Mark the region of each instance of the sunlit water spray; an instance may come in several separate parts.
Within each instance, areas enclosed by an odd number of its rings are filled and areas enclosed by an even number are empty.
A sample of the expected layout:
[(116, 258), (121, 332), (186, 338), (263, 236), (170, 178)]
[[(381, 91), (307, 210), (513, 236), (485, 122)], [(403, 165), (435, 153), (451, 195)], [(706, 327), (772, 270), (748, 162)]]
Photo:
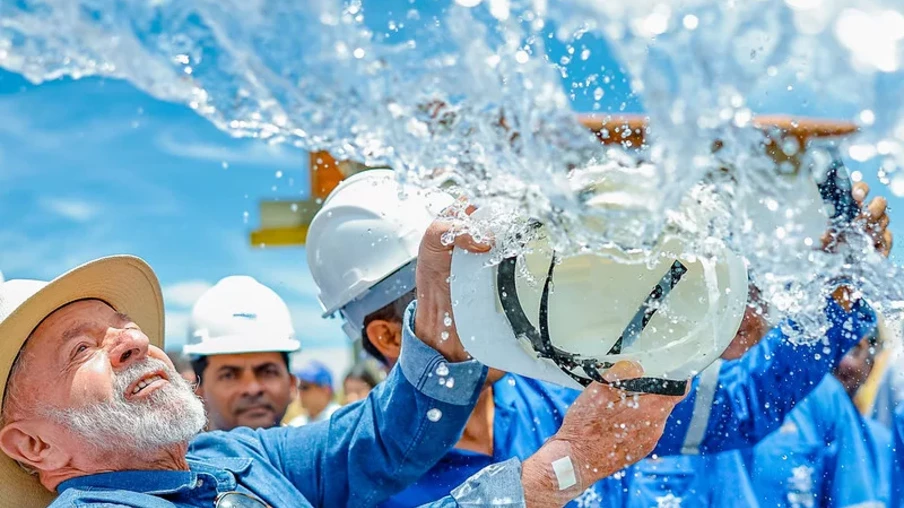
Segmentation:
[[(777, 165), (763, 150), (764, 134), (753, 126), (752, 99), (790, 88), (862, 126), (861, 134), (840, 148), (858, 160), (882, 157), (882, 179), (896, 195), (904, 193), (904, 116), (901, 72), (904, 19), (902, 1), (816, 0), (598, 2), (591, 0), (460, 0), (440, 8), (433, 2), (369, 2), (246, 0), (18, 0), (0, 5), (0, 65), (38, 82), (65, 76), (106, 76), (125, 79), (158, 98), (185, 103), (227, 133), (312, 149), (326, 149), (341, 157), (394, 167), (402, 177), (428, 186), (452, 177), (478, 205), (496, 204), (546, 223), (556, 249), (566, 253), (614, 246), (626, 250), (653, 247), (665, 232), (687, 238), (704, 252), (708, 243), (725, 242), (744, 254), (776, 317), (797, 318), (812, 335), (825, 327), (821, 309), (831, 281), (844, 277), (854, 280), (877, 306), (904, 299), (897, 269), (874, 252), (868, 238), (852, 233), (835, 253), (822, 252), (808, 222), (799, 184), (810, 176)], [(583, 43), (592, 36), (603, 36), (626, 69), (651, 121), (644, 150), (605, 147), (573, 119), (568, 93), (591, 88), (595, 99), (602, 100), (606, 75), (570, 76), (567, 63), (604, 49)], [(817, 173), (829, 163), (823, 151), (813, 150), (806, 155)], [(565, 45), (567, 54), (555, 62), (547, 57), (550, 40)], [(509, 219), (508, 228), (522, 228), (524, 223)], [(781, 147), (789, 156), (803, 148)]]

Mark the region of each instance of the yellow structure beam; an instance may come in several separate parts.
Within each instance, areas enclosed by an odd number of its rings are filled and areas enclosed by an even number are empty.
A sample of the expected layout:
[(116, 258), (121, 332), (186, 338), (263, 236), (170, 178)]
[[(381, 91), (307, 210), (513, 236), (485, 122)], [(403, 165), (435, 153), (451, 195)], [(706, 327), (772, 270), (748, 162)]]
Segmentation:
[(345, 178), (360, 169), (359, 165), (348, 162), (338, 162), (327, 152), (312, 152), (309, 156), (310, 198), (305, 200), (289, 200), (263, 201), (259, 202), (260, 228), (250, 233), (250, 242), (252, 247), (295, 246), (305, 244), (309, 224), (322, 205), (323, 201), (336, 186)]
[(252, 246), (259, 247), (286, 246), (296, 246), (305, 244), (308, 230), (308, 226), (303, 225), (296, 227), (272, 228), (264, 228), (251, 232), (250, 239)]

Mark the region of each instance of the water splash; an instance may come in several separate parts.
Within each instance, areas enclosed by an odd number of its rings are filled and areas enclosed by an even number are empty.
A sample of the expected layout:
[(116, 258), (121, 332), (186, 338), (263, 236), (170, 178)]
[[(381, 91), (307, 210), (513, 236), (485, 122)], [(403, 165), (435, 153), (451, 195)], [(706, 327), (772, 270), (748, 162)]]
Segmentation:
[[(309, 149), (323, 149), (370, 164), (392, 166), (402, 177), (428, 185), (451, 179), (479, 204), (495, 203), (545, 222), (557, 249), (568, 252), (613, 245), (628, 249), (653, 246), (664, 229), (684, 235), (702, 246), (711, 241), (726, 242), (745, 255), (774, 312), (809, 323), (814, 331), (825, 326), (818, 311), (832, 281), (844, 275), (858, 282), (864, 295), (880, 303), (904, 299), (896, 268), (880, 260), (867, 237), (851, 232), (845, 245), (834, 253), (821, 252), (798, 199), (809, 172), (786, 172), (764, 153), (765, 134), (753, 126), (753, 108), (778, 90), (793, 90), (806, 102), (861, 125), (863, 132), (844, 148), (855, 159), (882, 158), (882, 177), (893, 193), (904, 193), (899, 167), (904, 163), (904, 94), (900, 94), (904, 21), (902, 1), (812, 0), (598, 2), (591, 0), (462, 0), (437, 7), (437, 2), (312, 0), (303, 3), (284, 0), (19, 0), (4, 3), (0, 20), (0, 65), (38, 82), (62, 77), (107, 76), (125, 79), (158, 98), (185, 103), (226, 132)], [(610, 75), (603, 71), (580, 74), (574, 67), (601, 49), (601, 35), (624, 67), (651, 120), (647, 146), (640, 152), (604, 146), (574, 120), (568, 97), (582, 91), (598, 102), (605, 97)], [(565, 45), (565, 56), (550, 62), (550, 46)], [(507, 228), (524, 228), (524, 221), (510, 220)], [(801, 147), (782, 146), (789, 157)], [(818, 172), (826, 161), (809, 163)]]

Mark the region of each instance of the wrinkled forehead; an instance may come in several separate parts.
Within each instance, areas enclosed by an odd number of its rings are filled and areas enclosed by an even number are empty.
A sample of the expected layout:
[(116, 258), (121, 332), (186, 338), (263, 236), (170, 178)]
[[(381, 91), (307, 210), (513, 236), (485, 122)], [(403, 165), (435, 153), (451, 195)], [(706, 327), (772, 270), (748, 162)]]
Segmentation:
[(44, 318), (32, 332), (21, 350), (13, 369), (20, 368), (33, 368), (52, 359), (51, 353), (58, 350), (71, 335), (77, 334), (83, 329), (108, 323), (123, 316), (105, 302), (97, 299), (87, 299), (70, 303), (57, 309)]
[(73, 302), (63, 306), (50, 313), (32, 332), (25, 346), (28, 347), (33, 344), (39, 344), (46, 339), (58, 334), (62, 336), (73, 329), (82, 325), (110, 323), (118, 319), (127, 318), (119, 313), (111, 306), (102, 300), (94, 299), (86, 299)]

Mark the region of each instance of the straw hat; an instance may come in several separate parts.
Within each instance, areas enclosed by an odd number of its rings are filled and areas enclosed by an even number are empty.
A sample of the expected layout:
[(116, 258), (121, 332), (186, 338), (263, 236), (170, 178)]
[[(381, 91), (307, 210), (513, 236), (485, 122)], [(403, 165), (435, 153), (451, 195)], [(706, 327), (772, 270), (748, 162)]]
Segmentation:
[[(48, 283), (34, 280), (9, 280), (0, 284), (0, 400), (2, 400), (11, 368), (20, 350), (33, 330), (50, 314), (61, 307), (73, 302), (86, 299), (100, 299), (118, 311), (128, 314), (142, 329), (154, 346), (162, 347), (164, 324), (163, 301), (159, 283), (151, 268), (142, 260), (136, 257), (120, 255), (103, 258), (82, 265)], [(14, 461), (0, 452), (0, 484), (2, 492), (0, 508), (19, 508), (46, 507), (55, 497), (39, 483), (37, 477), (29, 475)]]

